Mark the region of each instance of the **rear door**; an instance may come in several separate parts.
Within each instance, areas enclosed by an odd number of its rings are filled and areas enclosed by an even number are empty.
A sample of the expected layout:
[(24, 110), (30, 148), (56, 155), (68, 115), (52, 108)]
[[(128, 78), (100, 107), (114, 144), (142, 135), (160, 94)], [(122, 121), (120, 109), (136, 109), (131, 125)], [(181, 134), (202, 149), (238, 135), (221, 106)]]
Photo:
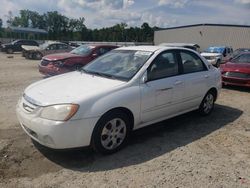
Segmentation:
[(184, 93), (182, 101), (181, 111), (185, 111), (192, 108), (196, 108), (198, 106), (205, 95), (207, 91), (211, 79), (212, 79), (209, 73), (208, 69), (206, 65), (198, 55), (193, 52), (185, 50), (179, 50), (179, 56), (178, 56), (182, 66), (182, 76), (185, 86), (185, 90), (183, 91)]
[(52, 44), (48, 45), (49, 46), (45, 49), (44, 53), (44, 56), (50, 54), (57, 53), (57, 47), (58, 49), (57, 44)]
[(24, 41), (22, 40), (20, 40), (16, 42), (14, 46), (14, 51), (22, 51), (21, 45), (24, 45)]
[(69, 47), (69, 45), (65, 44), (57, 44), (56, 51), (55, 49), (56, 53), (60, 53), (67, 52), (70, 50)]

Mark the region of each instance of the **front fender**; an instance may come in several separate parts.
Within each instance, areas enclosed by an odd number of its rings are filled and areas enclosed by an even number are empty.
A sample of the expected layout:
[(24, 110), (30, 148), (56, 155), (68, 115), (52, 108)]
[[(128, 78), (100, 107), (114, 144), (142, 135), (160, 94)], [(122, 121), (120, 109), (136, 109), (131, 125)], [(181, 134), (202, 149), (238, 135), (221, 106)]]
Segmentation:
[[(98, 96), (92, 99), (87, 101), (81, 105), (80, 106), (81, 110), (80, 108), (79, 114), (83, 114), (81, 118), (89, 118), (100, 117), (107, 112), (115, 108), (123, 107), (129, 109), (133, 114), (135, 118), (135, 124), (140, 121), (140, 89), (138, 85), (134, 86), (126, 87), (122, 89), (117, 89), (116, 91), (112, 91), (102, 96)], [(78, 118), (80, 118), (79, 115)]]

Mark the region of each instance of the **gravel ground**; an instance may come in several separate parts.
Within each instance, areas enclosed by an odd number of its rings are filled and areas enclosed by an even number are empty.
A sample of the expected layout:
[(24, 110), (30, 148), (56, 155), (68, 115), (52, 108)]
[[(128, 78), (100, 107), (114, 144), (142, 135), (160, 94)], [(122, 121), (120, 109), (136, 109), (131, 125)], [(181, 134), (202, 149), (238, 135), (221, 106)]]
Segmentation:
[(84, 148), (76, 150), (58, 151), (50, 150), (32, 142), (20, 127), (15, 114), (15, 106), (25, 87), (34, 82), (43, 78), (39, 73), (37, 67), (38, 61), (26, 60), (19, 54), (9, 55), (0, 53), (0, 180), (0, 187), (83, 187), (198, 187), (250, 187), (250, 89), (245, 89), (229, 87), (223, 89), (212, 114), (208, 117), (200, 117), (195, 111), (148, 127), (134, 132), (127, 147), (115, 154), (107, 156), (98, 155), (88, 148)]

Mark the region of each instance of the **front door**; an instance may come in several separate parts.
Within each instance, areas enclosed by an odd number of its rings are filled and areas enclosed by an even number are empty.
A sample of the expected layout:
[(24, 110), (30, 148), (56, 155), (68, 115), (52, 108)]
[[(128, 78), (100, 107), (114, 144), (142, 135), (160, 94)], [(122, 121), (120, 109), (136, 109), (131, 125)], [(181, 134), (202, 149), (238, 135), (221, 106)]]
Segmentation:
[(178, 112), (178, 105), (182, 99), (184, 84), (182, 77), (179, 73), (179, 67), (175, 51), (165, 51), (157, 56), (148, 68), (147, 71), (147, 81), (140, 85), (141, 95), (141, 121), (144, 123), (156, 120), (156, 119), (163, 118), (169, 116)]

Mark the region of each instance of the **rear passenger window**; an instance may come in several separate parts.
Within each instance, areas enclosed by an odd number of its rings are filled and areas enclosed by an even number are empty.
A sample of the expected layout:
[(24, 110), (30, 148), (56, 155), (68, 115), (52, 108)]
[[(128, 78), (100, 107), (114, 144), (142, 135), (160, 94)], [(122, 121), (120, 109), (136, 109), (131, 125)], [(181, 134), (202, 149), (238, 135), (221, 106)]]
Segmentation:
[(58, 44), (57, 48), (60, 49), (68, 49), (68, 45), (64, 44)]
[(56, 44), (52, 44), (48, 46), (48, 49), (51, 50), (56, 50), (57, 49), (57, 45)]
[(162, 54), (158, 55), (148, 69), (148, 79), (150, 80), (154, 80), (168, 77), (177, 75), (179, 73), (178, 70), (178, 64), (176, 60), (175, 56), (173, 52), (163, 52)]
[(182, 51), (184, 52), (180, 52), (180, 55), (182, 60), (183, 68), (183, 72), (186, 73), (190, 73), (202, 71), (208, 70), (207, 69), (201, 59), (196, 55), (191, 52), (186, 52)]

